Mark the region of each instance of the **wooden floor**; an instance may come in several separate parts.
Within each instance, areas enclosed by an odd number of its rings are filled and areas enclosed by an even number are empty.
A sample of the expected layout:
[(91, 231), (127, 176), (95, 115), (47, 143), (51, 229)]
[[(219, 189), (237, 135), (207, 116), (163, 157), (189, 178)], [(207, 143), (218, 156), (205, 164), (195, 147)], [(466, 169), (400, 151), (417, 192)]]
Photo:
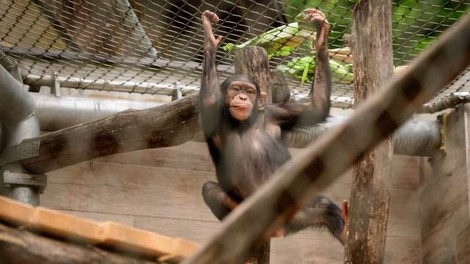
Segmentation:
[[(72, 214), (97, 220), (109, 220), (144, 229), (154, 231), (166, 236), (179, 237), (202, 244), (210, 238), (220, 225), (203, 202), (201, 194), (201, 187), (205, 181), (215, 180), (214, 169), (204, 143), (189, 142), (177, 147), (142, 151), (101, 158), (48, 173), (48, 185), (41, 199), (41, 205), (54, 209), (62, 210)], [(393, 187), (386, 252), (386, 263), (421, 263), (421, 240), (419, 210), (419, 191), (420, 167), (424, 164), (416, 157), (394, 156)], [(308, 230), (286, 238), (272, 239), (271, 263), (279, 264), (284, 263), (343, 263), (343, 247), (327, 233), (317, 230)], [(346, 173), (326, 190), (325, 194), (338, 203), (348, 198), (350, 190), (350, 173)], [(300, 150), (292, 150), (293, 156)]]

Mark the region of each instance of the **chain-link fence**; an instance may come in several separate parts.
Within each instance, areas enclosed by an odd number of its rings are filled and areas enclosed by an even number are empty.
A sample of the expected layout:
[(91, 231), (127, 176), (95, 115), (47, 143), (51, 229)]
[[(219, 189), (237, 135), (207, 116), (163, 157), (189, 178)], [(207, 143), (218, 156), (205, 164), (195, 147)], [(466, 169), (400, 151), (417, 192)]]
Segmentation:
[[(283, 71), (287, 76), (294, 96), (306, 96), (313, 67), (313, 54), (310, 48), (313, 36), (296, 22), (295, 17), (305, 8), (314, 7), (324, 11), (331, 25), (329, 44), (334, 82), (333, 101), (336, 106), (347, 107), (351, 105), (352, 91), (352, 60), (348, 43), (350, 36), (352, 11), (356, 1), (348, 0), (326, 1), (322, 0), (244, 1), (194, 1), (182, 0), (176, 1), (122, 0), (88, 1), (68, 0), (2, 0), (0, 7), (0, 49), (19, 60), (26, 84), (32, 87), (47, 84), (54, 73), (64, 87), (136, 93), (174, 95), (176, 90), (180, 90), (185, 94), (198, 90), (202, 52), (202, 34), (200, 15), (202, 11), (208, 9), (217, 13), (221, 19), (215, 34), (224, 37), (217, 56), (221, 75), (226, 76), (233, 73), (233, 50), (243, 45), (258, 45), (267, 48), (272, 68)], [(428, 0), (422, 1), (410, 0), (406, 1), (393, 1), (393, 37), (394, 63), (398, 70), (431, 44), (442, 32), (470, 10), (470, 1)], [(468, 71), (442, 93), (470, 91)]]

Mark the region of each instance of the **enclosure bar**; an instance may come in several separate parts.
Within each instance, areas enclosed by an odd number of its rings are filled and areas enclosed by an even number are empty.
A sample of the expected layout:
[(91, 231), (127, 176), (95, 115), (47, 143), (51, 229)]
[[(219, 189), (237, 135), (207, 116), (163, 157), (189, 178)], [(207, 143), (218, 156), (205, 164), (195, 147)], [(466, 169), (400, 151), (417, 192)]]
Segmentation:
[(470, 15), (466, 15), (462, 20), (448, 30), (434, 45), (415, 60), (406, 71), (357, 109), (350, 119), (301, 152), (277, 171), (270, 180), (226, 218), (223, 225), (204, 247), (191, 257), (184, 261), (185, 264), (220, 263), (243, 263), (243, 258), (258, 239), (286, 222), (300, 208), (304, 206), (316, 195), (335, 180), (366, 152), (391, 133), (408, 118), (424, 103), (468, 66), (470, 62)]

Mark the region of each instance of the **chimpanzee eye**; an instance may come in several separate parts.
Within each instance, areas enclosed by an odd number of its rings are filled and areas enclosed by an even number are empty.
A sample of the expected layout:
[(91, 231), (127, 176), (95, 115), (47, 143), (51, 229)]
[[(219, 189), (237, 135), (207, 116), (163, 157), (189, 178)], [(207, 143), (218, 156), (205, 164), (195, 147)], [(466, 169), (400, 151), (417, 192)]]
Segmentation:
[(255, 94), (255, 91), (252, 89), (248, 89), (247, 88), (246, 93), (251, 95)]

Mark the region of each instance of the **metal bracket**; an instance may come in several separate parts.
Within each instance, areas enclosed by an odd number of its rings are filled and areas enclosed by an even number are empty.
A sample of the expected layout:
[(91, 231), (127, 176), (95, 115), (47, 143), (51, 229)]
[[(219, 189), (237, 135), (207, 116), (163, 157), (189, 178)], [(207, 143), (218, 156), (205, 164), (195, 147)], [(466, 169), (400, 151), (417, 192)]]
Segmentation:
[(51, 77), (51, 91), (56, 97), (60, 97), (61, 95), (61, 89), (60, 84), (58, 80), (58, 74), (55, 72), (53, 72)]
[(447, 119), (448, 113), (442, 113), (442, 115), (438, 116), (438, 120), (441, 124), (441, 145), (439, 149), (441, 151), (444, 153), (446, 153), (447, 131)]
[(4, 149), (0, 156), (0, 166), (20, 160), (32, 157), (39, 156), (39, 151), (40, 141), (38, 138), (33, 140), (25, 140), (19, 144), (8, 147)]
[(34, 187), (38, 189), (39, 193), (43, 192), (47, 184), (47, 176), (44, 174), (33, 174), (14, 172), (7, 170), (5, 170), (3, 174), (3, 178), (6, 190), (9, 190), (15, 186), (15, 185), (31, 187)]
[(179, 99), (183, 97), (182, 90), (183, 90), (181, 85), (180, 82), (175, 82), (174, 87), (174, 94), (172, 96), (172, 101), (178, 100)]

